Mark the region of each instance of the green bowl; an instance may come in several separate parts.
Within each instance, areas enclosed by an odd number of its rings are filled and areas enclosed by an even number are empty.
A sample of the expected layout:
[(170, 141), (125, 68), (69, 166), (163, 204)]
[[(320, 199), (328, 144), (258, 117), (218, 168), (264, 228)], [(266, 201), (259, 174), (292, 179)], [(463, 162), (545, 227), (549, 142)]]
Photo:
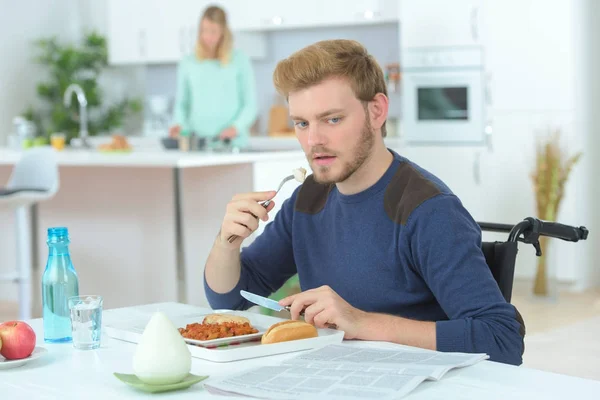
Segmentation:
[(148, 393), (157, 393), (178, 390), (189, 388), (191, 386), (208, 378), (208, 376), (199, 376), (190, 374), (180, 382), (172, 384), (156, 385), (152, 385), (142, 382), (135, 374), (130, 374), (112, 373), (121, 381), (131, 386)]

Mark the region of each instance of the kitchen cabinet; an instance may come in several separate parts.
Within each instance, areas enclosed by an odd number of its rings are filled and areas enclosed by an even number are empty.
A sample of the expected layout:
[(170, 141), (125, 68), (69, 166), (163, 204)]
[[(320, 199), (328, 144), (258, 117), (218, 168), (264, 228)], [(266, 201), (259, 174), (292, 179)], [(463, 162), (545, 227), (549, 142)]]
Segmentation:
[(146, 36), (150, 45), (148, 47), (145, 61), (151, 63), (167, 62), (173, 60), (177, 60), (191, 52), (195, 38), (196, 29), (192, 29), (192, 22), (191, 13), (185, 13), (186, 9), (191, 9), (192, 4), (188, 1), (180, 0), (170, 3), (159, 0), (147, 0), (146, 3), (148, 8), (152, 9), (144, 23), (146, 32)]
[(130, 64), (143, 62), (146, 58), (147, 44), (146, 31), (144, 27), (145, 22), (151, 13), (144, 5), (144, 0), (108, 0), (107, 5), (107, 18), (108, 22), (107, 31), (108, 58), (110, 64)]
[(488, 2), (486, 6), (486, 69), (489, 73), (491, 91), (490, 95), (491, 105), (494, 111), (522, 111), (569, 110), (574, 108), (575, 66), (576, 55), (574, 18), (577, 2), (552, 2), (552, 7), (545, 0), (504, 0), (497, 2)]
[[(108, 0), (107, 5), (108, 29), (109, 63), (113, 65), (151, 63), (176, 63), (184, 56), (190, 54), (194, 51), (198, 30), (199, 21), (203, 11), (209, 4), (218, 4), (224, 7), (231, 19), (235, 20), (235, 0), (226, 0), (214, 2), (206, 0), (174, 0), (168, 3), (161, 0)], [(235, 37), (234, 46), (241, 49), (252, 59), (260, 59), (266, 57), (266, 40), (263, 33), (257, 32), (239, 32), (237, 26), (231, 25)]]
[(309, 0), (301, 2), (273, 0), (263, 0), (259, 2), (250, 2), (242, 0), (223, 0), (223, 4), (236, 3), (232, 9), (232, 24), (242, 30), (277, 30), (324, 27), (332, 26), (372, 24), (398, 21), (398, 0), (358, 0), (351, 2), (340, 0), (329, 0), (325, 1)]
[(234, 33), (235, 46), (242, 49), (250, 58), (259, 59), (266, 57), (266, 43), (265, 32), (276, 30), (371, 24), (398, 21), (398, 0), (358, 0), (351, 3), (340, 0), (330, 0), (326, 1), (308, 0), (304, 2), (272, 0), (249, 1), (245, 0), (173, 0), (167, 3), (161, 0), (107, 0), (109, 55), (110, 64), (163, 63), (177, 62), (183, 56), (192, 52), (195, 45), (199, 20), (203, 11), (208, 5), (215, 4), (224, 8), (227, 13), (230, 27)]
[(401, 47), (469, 46), (482, 44), (483, 8), (483, 0), (401, 0), (400, 4), (401, 26)]

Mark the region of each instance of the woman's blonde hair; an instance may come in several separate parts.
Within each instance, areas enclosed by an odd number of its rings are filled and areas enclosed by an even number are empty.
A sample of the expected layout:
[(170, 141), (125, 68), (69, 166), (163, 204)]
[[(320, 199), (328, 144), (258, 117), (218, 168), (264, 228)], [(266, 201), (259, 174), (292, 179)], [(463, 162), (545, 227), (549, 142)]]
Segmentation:
[[(366, 106), (368, 102), (373, 100), (376, 94), (381, 93), (387, 96), (387, 89), (382, 69), (373, 56), (369, 54), (366, 48), (358, 42), (353, 40), (340, 39), (320, 41), (299, 50), (277, 64), (273, 76), (273, 80), (276, 90), (287, 99), (290, 92), (301, 90), (320, 83), (328, 78), (340, 78), (347, 79), (356, 97)], [(385, 122), (381, 128), (382, 136), (386, 136)]]
[(233, 44), (233, 35), (228, 25), (226, 12), (220, 7), (212, 5), (206, 8), (200, 20), (195, 51), (196, 56), (200, 61), (208, 58), (204, 47), (201, 41), (200, 32), (202, 20), (206, 19), (212, 22), (219, 24), (223, 29), (222, 37), (217, 47), (216, 57), (222, 64), (226, 64), (230, 61)]

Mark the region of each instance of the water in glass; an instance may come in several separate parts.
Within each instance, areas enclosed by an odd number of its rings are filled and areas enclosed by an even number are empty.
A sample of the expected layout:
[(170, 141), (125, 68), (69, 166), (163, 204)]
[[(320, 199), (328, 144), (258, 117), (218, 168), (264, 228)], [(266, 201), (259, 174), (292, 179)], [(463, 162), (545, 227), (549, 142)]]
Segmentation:
[(99, 348), (101, 336), (102, 304), (103, 300), (101, 296), (76, 296), (69, 299), (69, 306), (71, 318), (73, 346), (78, 349), (86, 350)]

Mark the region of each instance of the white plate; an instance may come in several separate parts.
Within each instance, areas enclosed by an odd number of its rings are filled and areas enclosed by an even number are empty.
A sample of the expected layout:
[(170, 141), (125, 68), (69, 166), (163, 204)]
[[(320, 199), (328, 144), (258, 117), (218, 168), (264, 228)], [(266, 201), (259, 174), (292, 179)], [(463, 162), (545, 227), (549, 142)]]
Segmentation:
[[(229, 345), (225, 343), (215, 347), (197, 346), (188, 343), (188, 347), (193, 357), (216, 362), (228, 362), (287, 353), (317, 348), (332, 344), (340, 344), (343, 340), (344, 332), (330, 329), (318, 329), (318, 337), (279, 343), (262, 345), (260, 341), (240, 342), (241, 337), (225, 338), (230, 341)], [(283, 321), (284, 319), (274, 317), (246, 311), (240, 311), (224, 310), (194, 313), (185, 313), (177, 315), (176, 309), (167, 314), (176, 327), (184, 327), (186, 323), (201, 322), (204, 316), (215, 312), (232, 314), (247, 317), (253, 326), (260, 331), (268, 329), (272, 324)], [(139, 343), (146, 322), (138, 321), (122, 321), (115, 324), (108, 324), (105, 328), (107, 335), (113, 338), (133, 343)]]
[(254, 326), (259, 332), (252, 334), (208, 340), (203, 341), (186, 338), (184, 336), (184, 341), (190, 344), (203, 347), (211, 348), (228, 345), (235, 345), (243, 343), (256, 341), (260, 341), (262, 337), (266, 330), (260, 327)]
[[(256, 323), (250, 318), (251, 325), (259, 332), (252, 334), (207, 340), (197, 340), (185, 338), (183, 339), (189, 344), (209, 348), (215, 348), (220, 346), (235, 345), (250, 342), (259, 341), (268, 328)], [(221, 310), (216, 312), (197, 314), (191, 314), (173, 318), (173, 322), (177, 328), (184, 328), (187, 324), (202, 323), (205, 316), (214, 313), (246, 316), (242, 313), (230, 310)]]
[(0, 370), (14, 368), (19, 367), (25, 364), (43, 356), (49, 351), (43, 347), (38, 347), (36, 346), (30, 356), (24, 359), (14, 360), (8, 360), (1, 356), (0, 357)]
[[(248, 342), (259, 341), (268, 328), (260, 325), (255, 325), (251, 320), (252, 326), (259, 331), (253, 334), (207, 340), (202, 341), (193, 339), (183, 338), (188, 344), (209, 348), (215, 348), (220, 346), (235, 345)], [(188, 314), (170, 318), (176, 328), (185, 328), (186, 324), (201, 323), (206, 316), (215, 313), (224, 314), (243, 315), (239, 312), (228, 310), (216, 310), (214, 311)], [(128, 330), (141, 335), (144, 331), (147, 323), (147, 319), (132, 322), (127, 322)], [(106, 326), (110, 329), (110, 325)]]

